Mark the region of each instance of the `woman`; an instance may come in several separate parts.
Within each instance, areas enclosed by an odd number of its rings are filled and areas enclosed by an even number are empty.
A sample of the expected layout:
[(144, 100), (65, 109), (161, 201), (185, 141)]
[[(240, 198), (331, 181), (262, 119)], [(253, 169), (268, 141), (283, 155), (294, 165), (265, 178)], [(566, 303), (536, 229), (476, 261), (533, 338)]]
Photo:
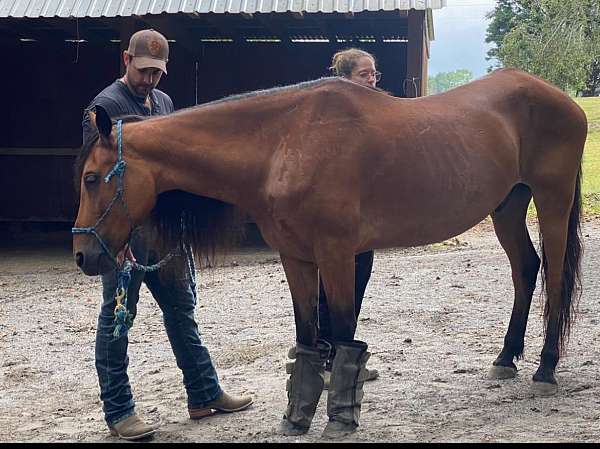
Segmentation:
[(376, 62), (374, 56), (367, 52), (356, 48), (351, 48), (335, 53), (332, 59), (332, 64), (330, 68), (334, 75), (343, 77), (359, 84), (375, 88), (377, 83), (381, 77), (381, 73), (376, 70)]
[[(381, 77), (381, 73), (376, 70), (376, 62), (374, 56), (367, 52), (356, 48), (352, 48), (334, 53), (330, 69), (334, 75), (343, 77), (359, 84), (374, 88)], [(366, 251), (355, 256), (355, 311), (357, 322), (360, 311), (366, 287), (371, 275), (374, 251)], [(322, 282), (320, 282), (319, 301), (319, 337), (331, 343), (331, 330), (326, 296)], [(325, 375), (325, 388), (328, 388), (331, 370), (331, 362), (327, 361)], [(373, 380), (378, 377), (378, 371), (374, 369), (367, 369), (367, 381)]]

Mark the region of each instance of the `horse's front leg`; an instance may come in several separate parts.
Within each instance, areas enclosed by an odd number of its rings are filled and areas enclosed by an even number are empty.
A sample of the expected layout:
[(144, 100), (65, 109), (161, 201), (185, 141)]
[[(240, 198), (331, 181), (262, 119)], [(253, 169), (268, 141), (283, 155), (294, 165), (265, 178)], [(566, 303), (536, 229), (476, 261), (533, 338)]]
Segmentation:
[(317, 268), (315, 264), (281, 255), (282, 262), (287, 278), (292, 297), (296, 326), (297, 345), (293, 350), (295, 361), (286, 364), (286, 370), (290, 377), (286, 385), (288, 397), (288, 404), (281, 425), (281, 431), (286, 435), (298, 435), (308, 432), (324, 386), (324, 371), (325, 363), (329, 356), (331, 347), (327, 342), (317, 341), (317, 306), (319, 285)]
[(363, 393), (362, 389), (367, 372), (365, 366), (370, 355), (367, 351), (367, 343), (355, 340), (356, 320), (354, 295), (355, 275), (355, 253), (350, 251), (345, 252), (338, 246), (321, 257), (316, 257), (327, 298), (334, 349), (330, 385), (328, 391), (327, 410), (329, 421), (323, 433), (323, 437), (333, 439), (340, 438), (356, 430), (358, 426)]

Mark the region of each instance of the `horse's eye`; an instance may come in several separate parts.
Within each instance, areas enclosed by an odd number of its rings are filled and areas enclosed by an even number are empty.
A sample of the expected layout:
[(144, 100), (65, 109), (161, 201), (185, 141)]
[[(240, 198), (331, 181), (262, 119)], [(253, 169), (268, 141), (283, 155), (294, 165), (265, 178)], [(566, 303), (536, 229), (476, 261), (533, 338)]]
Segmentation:
[(89, 173), (84, 176), (84, 181), (87, 185), (91, 185), (96, 183), (98, 179), (98, 175), (94, 173)]

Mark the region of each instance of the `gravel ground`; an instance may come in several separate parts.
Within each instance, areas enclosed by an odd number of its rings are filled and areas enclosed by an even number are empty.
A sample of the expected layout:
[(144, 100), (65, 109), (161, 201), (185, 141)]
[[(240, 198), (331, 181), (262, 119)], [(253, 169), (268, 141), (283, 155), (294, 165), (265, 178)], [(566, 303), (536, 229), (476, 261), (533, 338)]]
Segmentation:
[[(550, 398), (534, 397), (530, 388), (543, 342), (541, 301), (534, 299), (526, 336), (526, 351), (515, 380), (497, 381), (486, 379), (488, 370), (500, 349), (510, 316), (513, 293), (508, 261), (487, 221), (450, 241), (425, 247), (376, 251), (372, 278), (366, 293), (356, 337), (369, 343), (372, 356), (368, 366), (380, 370), (380, 379), (366, 384), (359, 430), (348, 441), (473, 442), (600, 441), (599, 327), (600, 313), (600, 286), (596, 270), (600, 249), (600, 219), (584, 222), (583, 296), (566, 354), (557, 368), (558, 394)], [(130, 336), (130, 376), (139, 414), (148, 420), (163, 423), (153, 442), (317, 442), (326, 423), (326, 392), (322, 397), (310, 432), (300, 437), (283, 437), (276, 430), (286, 405), (285, 368), (287, 349), (293, 345), (295, 333), (291, 300), (278, 255), (265, 248), (245, 248), (233, 253), (218, 267), (198, 274), (200, 302), (196, 312), (203, 340), (210, 351), (225, 391), (252, 394), (256, 402), (244, 412), (211, 416), (198, 422), (188, 420), (185, 393), (162, 323), (160, 311), (147, 289), (143, 287), (136, 321)], [(73, 264), (69, 246), (36, 245), (28, 248), (5, 245), (0, 251), (0, 442), (116, 442), (109, 434), (103, 420), (94, 365), (94, 337), (101, 292), (100, 278), (84, 276)], [(531, 236), (537, 236), (537, 226), (532, 225)]]

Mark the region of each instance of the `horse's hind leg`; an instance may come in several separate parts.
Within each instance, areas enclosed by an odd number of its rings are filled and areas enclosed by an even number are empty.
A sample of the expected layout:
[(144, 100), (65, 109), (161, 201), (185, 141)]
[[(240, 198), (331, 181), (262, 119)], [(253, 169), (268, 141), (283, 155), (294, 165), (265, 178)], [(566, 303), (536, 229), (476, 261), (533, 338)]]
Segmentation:
[(557, 383), (554, 375), (560, 352), (569, 334), (572, 317), (579, 292), (580, 283), (579, 272), (581, 252), (581, 242), (579, 232), (581, 198), (580, 173), (574, 182), (567, 177), (570, 173), (564, 169), (562, 178), (555, 176), (551, 182), (532, 187), (539, 220), (540, 231), (543, 244), (543, 278), (545, 282), (547, 299), (544, 312), (545, 326), (545, 340), (540, 359), (540, 364), (533, 378), (533, 389), (536, 394), (545, 395), (554, 394), (557, 390)]
[(517, 369), (513, 359), (522, 357), (524, 346), (524, 339), (532, 297), (535, 288), (536, 280), (540, 265), (540, 260), (531, 241), (526, 224), (526, 212), (532, 196), (531, 190), (525, 185), (518, 183), (504, 201), (492, 214), (495, 232), (510, 261), (514, 290), (514, 301), (512, 313), (502, 350), (494, 362), (489, 374), (488, 378), (502, 379), (515, 377)]
[(305, 433), (309, 430), (315, 412), (324, 386), (324, 367), (330, 352), (330, 345), (325, 342), (317, 342), (317, 306), (319, 285), (317, 268), (315, 264), (302, 261), (281, 255), (282, 262), (292, 296), (296, 326), (297, 342), (294, 352), (295, 361), (286, 364), (286, 370), (290, 377), (286, 385), (288, 397), (288, 403), (281, 426), (281, 431), (286, 435), (297, 435)]

